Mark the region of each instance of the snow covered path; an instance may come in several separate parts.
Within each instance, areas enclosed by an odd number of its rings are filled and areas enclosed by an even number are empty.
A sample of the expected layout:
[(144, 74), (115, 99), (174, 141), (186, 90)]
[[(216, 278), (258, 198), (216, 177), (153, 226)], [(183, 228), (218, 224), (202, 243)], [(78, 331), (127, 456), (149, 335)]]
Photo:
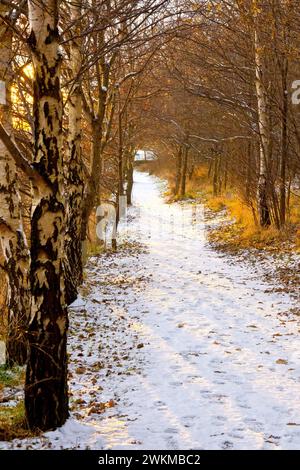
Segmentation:
[[(83, 297), (72, 310), (70, 343), (71, 363), (71, 389), (73, 396), (73, 416), (62, 429), (48, 434), (41, 446), (119, 449), (293, 449), (300, 448), (300, 375), (299, 318), (287, 313), (292, 303), (288, 295), (266, 293), (270, 286), (263, 283), (254, 270), (212, 250), (205, 241), (205, 225), (202, 208), (189, 204), (167, 206), (161, 196), (162, 183), (154, 177), (135, 172), (133, 220), (127, 227), (129, 239), (144, 243), (146, 249), (137, 255), (129, 251), (91, 259)], [(29, 445), (40, 447), (42, 441), (36, 440)]]
[[(159, 194), (159, 184), (155, 179), (144, 174), (136, 174), (134, 193), (136, 203), (141, 208), (135, 236), (148, 245), (149, 253), (142, 256), (131, 266), (134, 272), (141, 269), (144, 275), (152, 275), (151, 280), (141, 292), (133, 294), (134, 302), (126, 308), (133, 322), (132, 328), (139, 332), (139, 336), (145, 347), (140, 354), (144, 361), (140, 375), (128, 378), (119, 384), (119, 395), (125, 416), (121, 421), (121, 426), (105, 436), (106, 446), (114, 448), (139, 446), (130, 442), (141, 441), (141, 448), (216, 448), (300, 448), (300, 368), (299, 323), (297, 318), (279, 314), (288, 310), (291, 299), (282, 295), (265, 294), (266, 287), (248, 268), (230, 263), (206, 245), (202, 212), (197, 214), (191, 205), (167, 207)], [(120, 257), (115, 268), (122, 273), (130, 261)], [(150, 232), (145, 241), (143, 235)]]

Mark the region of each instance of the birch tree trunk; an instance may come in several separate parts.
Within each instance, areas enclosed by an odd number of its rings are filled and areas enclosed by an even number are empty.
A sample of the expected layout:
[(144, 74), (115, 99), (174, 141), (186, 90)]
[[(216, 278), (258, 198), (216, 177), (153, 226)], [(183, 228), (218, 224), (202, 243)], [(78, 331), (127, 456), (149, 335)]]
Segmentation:
[(65, 215), (64, 203), (62, 195), (62, 102), (60, 86), (60, 64), (58, 22), (58, 0), (44, 0), (43, 3), (29, 0), (29, 19), (31, 31), (29, 42), (31, 47), (34, 71), (34, 101), (33, 105), (34, 119), (34, 166), (48, 183), (48, 187), (40, 188), (34, 199), (31, 227), (31, 276), (32, 308), (29, 329), (29, 355), (26, 374), (25, 395), (26, 416), (30, 427), (45, 430), (52, 429), (64, 424), (68, 416), (67, 367), (66, 345), (68, 321), (64, 292), (63, 257), (63, 243)]
[[(255, 49), (256, 93), (257, 99), (258, 119), (260, 139), (260, 158), (259, 177), (257, 195), (257, 200), (260, 224), (262, 227), (266, 227), (271, 224), (270, 211), (268, 202), (267, 189), (268, 178), (267, 177), (267, 162), (269, 157), (270, 141), (270, 130), (268, 114), (267, 99), (264, 83), (264, 49), (263, 44), (260, 38), (260, 25), (258, 20), (260, 13), (255, 13), (254, 23), (255, 21), (254, 40)], [(253, 2), (256, 9), (258, 8), (256, 0)]]
[(283, 226), (286, 222), (286, 205), (287, 201), (286, 192), (286, 175), (287, 171), (288, 149), (288, 94), (287, 89), (288, 85), (287, 81), (288, 75), (288, 59), (284, 56), (282, 63), (282, 68), (281, 72), (282, 76), (282, 105), (281, 128), (281, 141), (280, 164), (280, 202), (279, 200), (280, 208), (280, 225)]
[[(30, 259), (26, 238), (23, 228), (15, 162), (2, 141), (0, 139), (0, 235), (2, 252), (1, 257), (1, 266), (6, 274), (8, 290), (7, 304), (8, 308), (8, 326), (6, 344), (6, 363), (10, 366), (14, 364), (24, 365), (27, 358), (27, 341), (25, 333), (29, 319), (30, 307), (29, 273)], [(0, 105), (0, 115), (1, 123), (9, 134), (13, 133), (11, 108), (11, 90), (12, 72), (11, 68), (12, 52), (12, 32), (0, 19), (0, 80), (6, 83), (6, 91), (4, 97), (5, 104)], [(5, 17), (11, 8), (1, 3), (0, 8), (1, 16)]]
[(84, 187), (84, 178), (81, 149), (81, 127), (82, 109), (81, 86), (80, 74), (81, 70), (81, 44), (80, 33), (81, 1), (70, 5), (71, 13), (71, 20), (75, 25), (75, 29), (74, 34), (76, 38), (72, 41), (70, 48), (70, 59), (72, 70), (73, 85), (69, 95), (68, 108), (69, 125), (68, 134), (68, 155), (65, 164), (66, 185), (67, 189), (66, 220), (65, 251), (65, 292), (67, 305), (71, 304), (77, 297), (77, 288), (82, 283), (83, 275), (82, 250), (81, 237), (82, 206)]

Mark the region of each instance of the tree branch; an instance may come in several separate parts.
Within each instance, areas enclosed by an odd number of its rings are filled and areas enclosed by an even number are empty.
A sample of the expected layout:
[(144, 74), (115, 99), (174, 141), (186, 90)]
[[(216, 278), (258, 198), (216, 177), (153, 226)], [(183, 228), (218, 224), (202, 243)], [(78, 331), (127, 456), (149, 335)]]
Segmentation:
[(24, 156), (12, 138), (7, 132), (0, 122), (0, 137), (3, 143), (14, 160), (18, 168), (20, 168), (29, 178), (45, 185), (51, 189), (51, 183), (41, 176), (37, 170), (33, 166)]

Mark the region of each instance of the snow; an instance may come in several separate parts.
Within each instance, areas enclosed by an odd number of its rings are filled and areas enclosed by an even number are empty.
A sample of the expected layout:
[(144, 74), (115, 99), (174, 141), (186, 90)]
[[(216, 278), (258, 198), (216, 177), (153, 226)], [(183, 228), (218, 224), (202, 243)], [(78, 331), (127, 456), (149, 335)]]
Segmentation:
[[(293, 306), (293, 299), (287, 294), (270, 292), (271, 285), (262, 280), (257, 268), (213, 250), (206, 241), (203, 207), (193, 204), (165, 204), (162, 196), (165, 186), (160, 180), (145, 173), (135, 172), (134, 206), (129, 212), (130, 223), (123, 227), (123, 237), (128, 240), (129, 247), (117, 253), (92, 258), (87, 269), (87, 279), (79, 300), (72, 306), (69, 343), (72, 416), (62, 428), (39, 438), (0, 444), (0, 448), (16, 447), (25, 448), (160, 449), (300, 449), (300, 355), (298, 335), (300, 319), (289, 312)], [(136, 250), (129, 249), (132, 242), (138, 242), (142, 245)]]
[(76, 300), (70, 305), (70, 309), (71, 309), (75, 310), (73, 309), (81, 308), (85, 306), (86, 302), (82, 297), (80, 294), (79, 294)]

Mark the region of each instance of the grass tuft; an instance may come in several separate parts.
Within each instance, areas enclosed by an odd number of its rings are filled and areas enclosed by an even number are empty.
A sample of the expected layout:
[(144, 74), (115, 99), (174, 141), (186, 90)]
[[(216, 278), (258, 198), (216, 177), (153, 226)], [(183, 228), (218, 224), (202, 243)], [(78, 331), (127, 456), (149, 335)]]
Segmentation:
[(23, 368), (19, 366), (15, 366), (11, 368), (9, 368), (5, 365), (0, 365), (0, 390), (4, 388), (5, 387), (12, 387), (17, 386), (22, 384), (24, 380), (24, 368)]
[[(24, 405), (23, 400), (16, 402), (16, 404), (11, 405), (7, 402), (0, 403), (0, 440), (4, 440), (8, 441), (17, 438), (23, 438), (31, 436), (32, 434), (29, 430), (26, 421)], [(22, 386), (24, 382), (24, 368), (17, 366), (10, 368), (4, 365), (0, 365), (0, 396), (3, 396), (3, 390), (6, 388), (14, 389), (14, 387)], [(8, 393), (12, 393), (10, 389)], [(8, 398), (13, 398), (13, 395)]]
[(29, 429), (27, 425), (25, 414), (24, 403), (20, 402), (15, 406), (0, 406), (0, 440), (7, 441), (17, 438), (21, 439), (32, 436), (32, 434)]

